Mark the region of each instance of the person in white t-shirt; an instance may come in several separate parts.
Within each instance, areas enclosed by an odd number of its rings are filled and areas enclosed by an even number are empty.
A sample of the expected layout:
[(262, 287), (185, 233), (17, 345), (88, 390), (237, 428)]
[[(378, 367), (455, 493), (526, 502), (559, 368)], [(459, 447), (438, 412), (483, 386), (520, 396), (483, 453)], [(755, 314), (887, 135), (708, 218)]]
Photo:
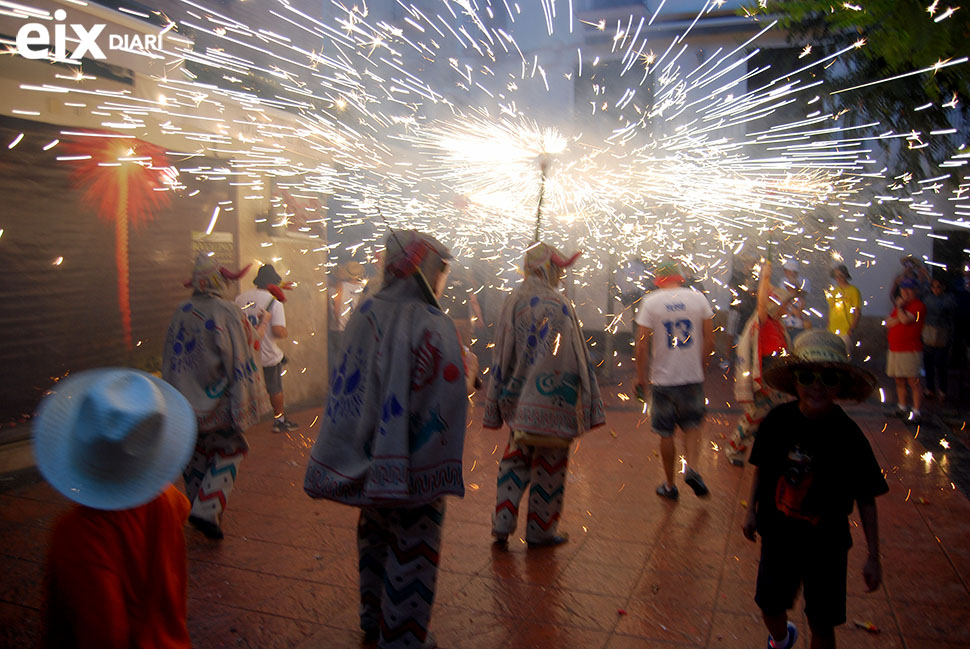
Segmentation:
[(706, 410), (703, 386), (705, 362), (710, 359), (714, 346), (713, 312), (707, 299), (699, 292), (684, 286), (684, 278), (678, 266), (672, 262), (665, 262), (656, 269), (655, 284), (659, 288), (644, 297), (636, 317), (637, 328), (636, 351), (637, 380), (635, 387), (638, 397), (644, 399), (645, 388), (651, 385), (650, 413), (652, 428), (661, 437), (661, 455), (666, 481), (657, 488), (657, 495), (676, 501), (679, 493), (674, 481), (675, 448), (673, 434), (678, 425), (684, 433), (686, 462), (685, 482), (700, 497), (710, 493), (696, 467), (700, 450), (700, 433)]
[(285, 356), (275, 341), (288, 337), (283, 303), (285, 299), (279, 285), (282, 279), (272, 265), (267, 264), (260, 267), (254, 280), (256, 288), (241, 293), (236, 299), (236, 304), (242, 309), (260, 337), (259, 360), (263, 370), (266, 387), (274, 413), (273, 432), (288, 432), (299, 428), (298, 424), (286, 418), (284, 411), (284, 397), (282, 383), (282, 367)]
[(799, 263), (793, 259), (789, 259), (783, 264), (784, 276), (783, 288), (796, 292), (796, 297), (792, 299), (786, 311), (782, 316), (782, 321), (786, 328), (792, 341), (805, 330), (813, 327), (806, 312), (808, 308), (806, 304), (806, 298), (811, 292), (811, 284), (809, 280), (801, 276)]

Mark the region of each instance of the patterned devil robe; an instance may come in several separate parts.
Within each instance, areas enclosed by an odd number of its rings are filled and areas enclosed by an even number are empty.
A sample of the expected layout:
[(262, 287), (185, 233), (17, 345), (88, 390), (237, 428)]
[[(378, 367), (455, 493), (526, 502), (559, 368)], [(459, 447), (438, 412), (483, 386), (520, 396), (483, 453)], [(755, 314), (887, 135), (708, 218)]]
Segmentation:
[(305, 491), (313, 498), (324, 498), (355, 506), (389, 505), (412, 506), (430, 503), (446, 495), (463, 496), (462, 457), (468, 400), (465, 391), (465, 374), (461, 348), (453, 321), (423, 298), (417, 283), (408, 278), (386, 285), (380, 292), (362, 302), (347, 323), (345, 337), (331, 377), (331, 387), (305, 477)]
[(575, 311), (569, 301), (540, 276), (530, 274), (506, 300), (499, 321), (494, 363), (488, 388), (483, 424), (487, 428), (501, 428), (503, 421), (514, 431), (523, 431), (531, 435), (557, 438), (567, 441), (605, 423), (604, 409), (598, 385)]
[(178, 307), (170, 323), (164, 345), (162, 378), (177, 388), (191, 403), (196, 414), (199, 434), (211, 431), (245, 431), (258, 422), (261, 413), (268, 408), (261, 369), (255, 359), (258, 347), (256, 337), (243, 312), (234, 304), (213, 293), (195, 294)]

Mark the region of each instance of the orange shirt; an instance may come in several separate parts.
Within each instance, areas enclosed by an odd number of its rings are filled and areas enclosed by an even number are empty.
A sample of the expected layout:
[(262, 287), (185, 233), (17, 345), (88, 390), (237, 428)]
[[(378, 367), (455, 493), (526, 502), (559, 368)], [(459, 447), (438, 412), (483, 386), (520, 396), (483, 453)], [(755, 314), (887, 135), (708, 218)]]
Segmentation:
[(99, 649), (187, 649), (191, 647), (187, 626), (187, 559), (183, 528), (190, 510), (189, 501), (170, 484), (159, 496), (147, 504), (129, 510), (107, 511), (77, 505), (60, 517), (53, 528), (47, 562), (47, 597), (45, 607), (45, 647), (64, 649), (86, 648)]

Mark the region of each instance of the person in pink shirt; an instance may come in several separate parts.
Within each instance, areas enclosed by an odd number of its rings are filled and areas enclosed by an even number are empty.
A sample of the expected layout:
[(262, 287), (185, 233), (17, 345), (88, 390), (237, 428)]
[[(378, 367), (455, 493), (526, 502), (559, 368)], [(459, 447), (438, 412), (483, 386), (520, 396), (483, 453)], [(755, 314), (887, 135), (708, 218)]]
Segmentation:
[[(906, 278), (899, 285), (899, 294), (894, 301), (894, 307), (886, 321), (888, 341), (887, 366), (887, 375), (895, 380), (897, 396), (897, 415), (915, 425), (920, 422), (920, 409), (921, 401), (920, 378), (923, 345), (921, 336), (925, 318), (926, 308), (922, 301), (917, 298), (917, 281)], [(912, 395), (912, 411), (907, 408), (907, 385)]]

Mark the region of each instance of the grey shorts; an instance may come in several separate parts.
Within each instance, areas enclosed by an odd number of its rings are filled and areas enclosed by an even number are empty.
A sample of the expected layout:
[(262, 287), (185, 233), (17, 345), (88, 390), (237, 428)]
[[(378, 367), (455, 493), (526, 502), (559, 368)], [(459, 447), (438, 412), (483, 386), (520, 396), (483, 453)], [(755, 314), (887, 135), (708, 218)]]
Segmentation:
[(271, 395), (280, 394), (283, 392), (281, 375), (282, 375), (282, 363), (272, 366), (263, 367), (263, 372), (267, 393)]
[(694, 428), (700, 425), (706, 413), (705, 397), (702, 383), (674, 386), (651, 386), (651, 400), (649, 410), (653, 430), (662, 437), (669, 437), (674, 434), (675, 428), (679, 425), (683, 429)]

